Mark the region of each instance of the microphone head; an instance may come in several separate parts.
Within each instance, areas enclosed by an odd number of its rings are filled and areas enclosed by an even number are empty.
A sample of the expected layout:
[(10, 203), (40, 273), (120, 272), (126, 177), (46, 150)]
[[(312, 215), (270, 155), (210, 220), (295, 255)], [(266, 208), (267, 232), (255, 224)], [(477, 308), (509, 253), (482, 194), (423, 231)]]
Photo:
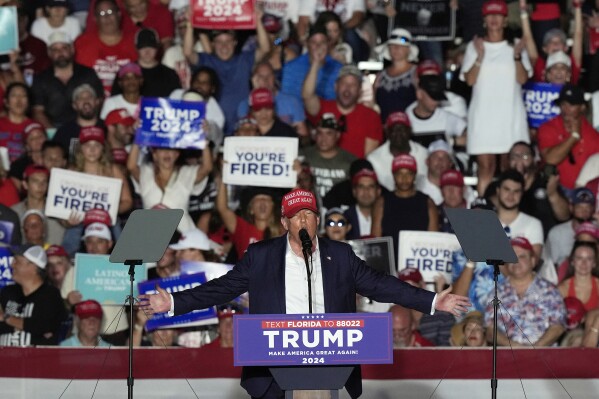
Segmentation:
[(299, 230), (299, 237), (302, 242), (311, 241), (308, 233), (306, 229), (304, 228), (303, 228)]

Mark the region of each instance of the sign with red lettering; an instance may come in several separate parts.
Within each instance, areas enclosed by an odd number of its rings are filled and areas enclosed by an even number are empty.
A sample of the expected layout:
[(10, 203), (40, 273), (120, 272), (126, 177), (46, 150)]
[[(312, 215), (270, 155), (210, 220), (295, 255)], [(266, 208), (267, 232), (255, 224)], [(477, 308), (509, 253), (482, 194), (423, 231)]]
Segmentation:
[(338, 313), (325, 314), (241, 315), (234, 315), (234, 366), (282, 366), (315, 365), (374, 364), (384, 364), (393, 363), (392, 326), (390, 313)]
[(232, 29), (236, 30), (245, 29), (255, 29), (256, 25), (254, 10), (255, 4), (255, 0), (191, 0), (192, 12), (192, 23), (194, 27), (205, 29)]

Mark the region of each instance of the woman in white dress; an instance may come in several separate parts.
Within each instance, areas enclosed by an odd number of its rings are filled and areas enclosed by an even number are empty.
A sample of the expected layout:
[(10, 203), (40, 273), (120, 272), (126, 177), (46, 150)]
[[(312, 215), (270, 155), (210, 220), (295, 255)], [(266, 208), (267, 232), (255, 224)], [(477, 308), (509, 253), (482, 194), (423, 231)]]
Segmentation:
[(513, 143), (520, 141), (530, 142), (521, 87), (532, 75), (532, 68), (528, 57), (524, 49), (524, 42), (520, 41), (514, 45), (510, 44), (503, 34), (507, 21), (507, 4), (501, 0), (491, 0), (484, 3), (482, 10), (486, 32), (484, 38), (476, 37), (467, 45), (460, 78), (474, 88), (468, 114), (468, 127), (467, 152), (477, 157), (478, 192), (481, 196), (495, 174), (497, 154), (501, 154), (502, 164), (507, 164), (507, 154)]

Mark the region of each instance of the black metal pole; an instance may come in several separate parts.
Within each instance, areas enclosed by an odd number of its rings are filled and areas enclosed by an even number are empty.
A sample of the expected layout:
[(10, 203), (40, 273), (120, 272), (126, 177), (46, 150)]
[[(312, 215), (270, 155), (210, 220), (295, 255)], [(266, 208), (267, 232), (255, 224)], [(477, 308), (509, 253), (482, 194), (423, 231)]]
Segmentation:
[(128, 399), (133, 399), (133, 387), (134, 383), (133, 372), (133, 337), (134, 315), (134, 294), (135, 266), (144, 263), (138, 260), (132, 260), (130, 261), (126, 261), (125, 265), (129, 266), (129, 270), (128, 273), (130, 277), (130, 294), (128, 297), (130, 315), (129, 316), (129, 341), (128, 358), (129, 362), (127, 383), (128, 389)]
[(499, 303), (498, 294), (498, 277), (500, 272), (499, 269), (499, 263), (495, 262), (493, 263), (494, 271), (494, 291), (493, 306), (494, 310), (493, 327), (494, 328), (493, 335), (492, 351), (493, 355), (492, 380), (491, 378), (492, 399), (496, 399), (497, 395), (497, 340), (498, 318)]
[(309, 309), (309, 313), (312, 314), (313, 313), (312, 306), (312, 300), (311, 279), (311, 274), (309, 266), (308, 254), (306, 250), (302, 250), (302, 251), (304, 258), (306, 268), (308, 285), (308, 291)]

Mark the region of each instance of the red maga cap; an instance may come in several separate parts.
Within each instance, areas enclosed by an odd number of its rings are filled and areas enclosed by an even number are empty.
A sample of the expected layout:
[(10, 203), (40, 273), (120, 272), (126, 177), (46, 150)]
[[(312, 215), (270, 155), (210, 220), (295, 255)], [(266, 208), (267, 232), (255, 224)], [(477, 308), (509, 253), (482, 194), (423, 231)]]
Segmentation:
[(265, 108), (274, 108), (274, 100), (272, 92), (268, 89), (264, 88), (259, 88), (253, 90), (250, 94), (249, 101), (249, 105), (252, 110), (256, 111)]
[(108, 126), (116, 124), (121, 124), (127, 126), (132, 126), (135, 122), (135, 118), (133, 118), (125, 108), (121, 108), (110, 111), (105, 119), (105, 124)]
[(53, 256), (58, 256), (69, 257), (69, 255), (66, 250), (62, 246), (58, 245), (52, 245), (46, 249), (46, 254), (48, 257)]
[(42, 173), (48, 176), (50, 175), (50, 171), (45, 167), (40, 165), (30, 164), (25, 169), (23, 173), (23, 180), (27, 180), (30, 176), (36, 173)]
[(86, 227), (93, 223), (101, 223), (107, 226), (111, 226), (112, 224), (111, 218), (109, 214), (106, 210), (102, 209), (91, 209), (85, 213), (83, 223), (85, 228)]
[(532, 245), (527, 238), (523, 237), (516, 237), (511, 239), (511, 245), (514, 246), (522, 248), (529, 251), (533, 252), (533, 247)]
[(421, 274), (418, 269), (414, 268), (405, 268), (398, 273), (398, 276), (399, 280), (406, 282), (410, 281), (419, 284), (423, 281), (423, 278)]
[(403, 125), (411, 127), (411, 123), (409, 119), (408, 115), (403, 112), (397, 111), (399, 112), (394, 112), (388, 115), (388, 116), (385, 123), (385, 127), (388, 128), (396, 124)]
[(81, 319), (86, 319), (91, 317), (95, 317), (100, 319), (103, 317), (103, 313), (101, 305), (97, 301), (93, 300), (87, 300), (77, 304), (75, 307), (75, 314)]
[(289, 218), (293, 217), (297, 212), (303, 209), (307, 209), (312, 211), (318, 214), (318, 210), (315, 197), (313, 193), (309, 191), (301, 189), (295, 189), (288, 193), (283, 197), (282, 202), (281, 212), (282, 216)]
[(488, 15), (495, 14), (499, 14), (504, 16), (508, 16), (508, 10), (506, 2), (499, 0), (491, 0), (484, 3), (482, 7), (482, 13), (483, 17)]
[(440, 182), (440, 188), (451, 185), (460, 187), (464, 187), (465, 183), (464, 182), (464, 176), (460, 171), (451, 169), (446, 171), (441, 175)]
[(417, 76), (428, 75), (440, 75), (442, 70), (440, 66), (435, 61), (431, 60), (423, 60), (418, 64), (417, 69)]
[(359, 179), (363, 177), (367, 177), (371, 178), (376, 182), (378, 182), (377, 176), (375, 171), (372, 170), (367, 168), (364, 168), (360, 170), (352, 177), (352, 185), (357, 185), (359, 181)]
[(94, 126), (82, 127), (79, 134), (79, 141), (81, 145), (90, 141), (97, 141), (104, 145), (105, 141), (105, 134), (103, 129), (99, 127)]
[(393, 159), (392, 166), (392, 173), (395, 173), (398, 169), (404, 168), (409, 170), (415, 173), (417, 172), (417, 166), (416, 159), (412, 156), (408, 154), (400, 154)]

